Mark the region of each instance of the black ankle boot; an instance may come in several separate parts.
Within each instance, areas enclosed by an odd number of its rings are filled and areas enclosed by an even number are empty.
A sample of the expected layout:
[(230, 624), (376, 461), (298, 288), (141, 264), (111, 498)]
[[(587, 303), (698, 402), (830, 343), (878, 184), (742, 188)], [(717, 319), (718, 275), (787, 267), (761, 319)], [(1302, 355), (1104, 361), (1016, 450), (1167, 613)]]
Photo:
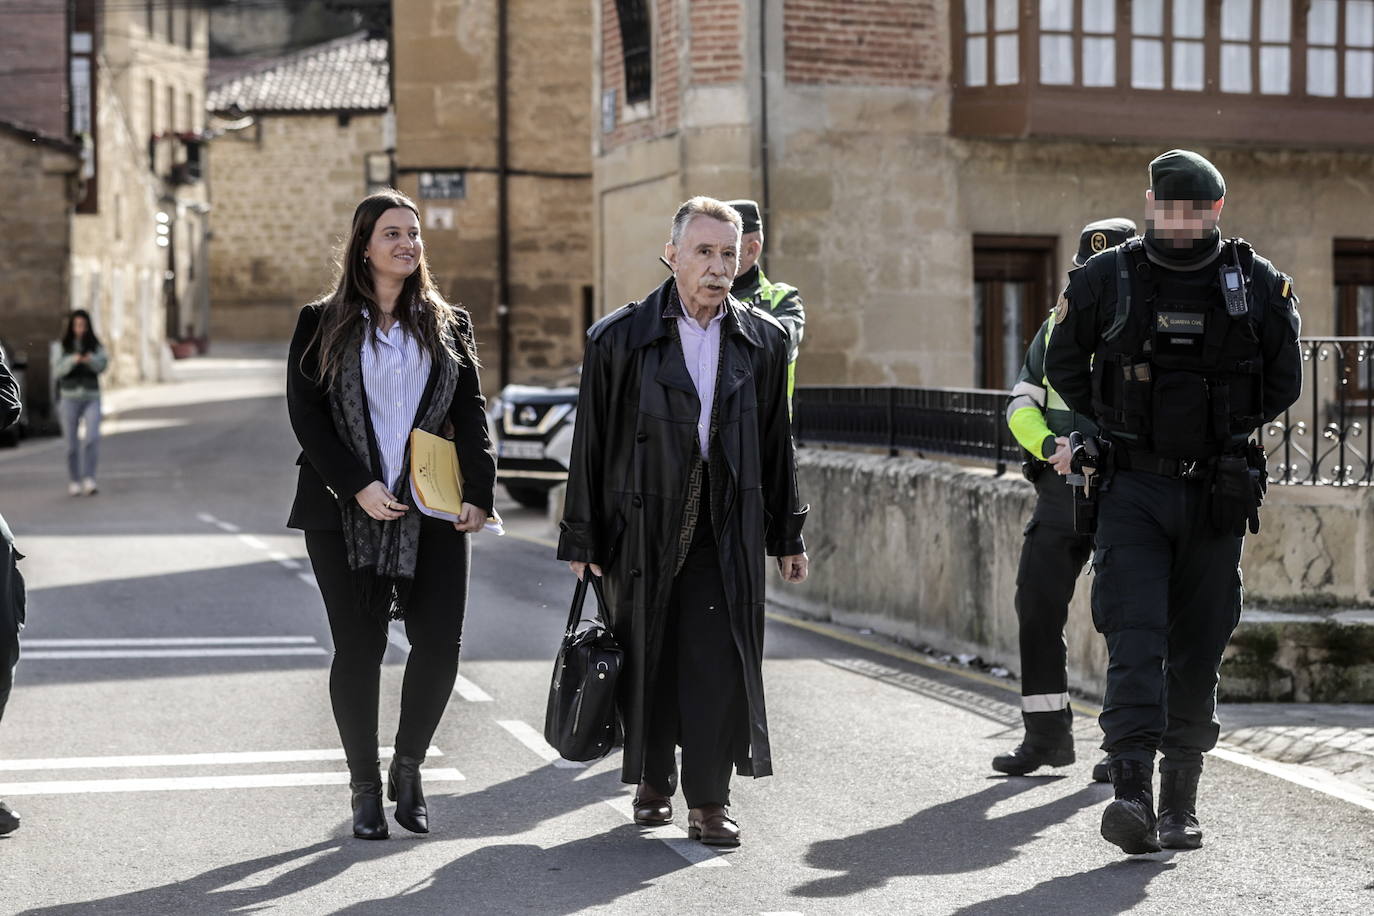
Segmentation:
[(383, 809), (380, 779), (376, 781), (350, 782), (350, 788), (352, 792), (353, 832), (356, 838), (371, 840), (381, 840), (389, 838), (389, 831)]
[(1200, 767), (1177, 770), (1161, 771), (1158, 826), (1158, 839), (1162, 847), (1172, 849), (1196, 849), (1202, 845), (1202, 833), (1196, 814), (1196, 797), (1201, 771)]
[(1152, 795), (1153, 765), (1133, 760), (1113, 759), (1109, 764), (1109, 772), (1115, 791), (1115, 799), (1104, 811), (1101, 823), (1101, 836), (1131, 855), (1159, 852), (1160, 846), (1155, 836), (1156, 820)]
[(1019, 745), (1010, 753), (995, 756), (992, 762), (992, 768), (998, 772), (1010, 775), (1019, 776), (1027, 775), (1042, 766), (1062, 767), (1075, 763), (1075, 751), (1072, 743), (1058, 746), (1037, 747), (1028, 740)]
[(0, 835), (8, 834), (18, 829), (21, 823), (21, 818), (18, 812), (10, 808), (4, 801), (0, 801)]
[(396, 802), (394, 816), (397, 823), (411, 832), (424, 834), (429, 832), (426, 801), (423, 794), (419, 770), (424, 758), (414, 758), (396, 755), (389, 769), (387, 790), (388, 798)]

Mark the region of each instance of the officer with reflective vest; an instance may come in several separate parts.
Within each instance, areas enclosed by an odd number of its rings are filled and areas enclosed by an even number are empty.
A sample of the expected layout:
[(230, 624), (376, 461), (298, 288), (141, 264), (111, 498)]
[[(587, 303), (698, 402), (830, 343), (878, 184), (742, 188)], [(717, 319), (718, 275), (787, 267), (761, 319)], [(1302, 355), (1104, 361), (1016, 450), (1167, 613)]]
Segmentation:
[(788, 349), (788, 371), (787, 392), (790, 406), (795, 386), (795, 371), (800, 342), (804, 334), (805, 318), (804, 304), (796, 287), (783, 283), (773, 282), (764, 275), (758, 263), (763, 247), (763, 230), (759, 206), (754, 200), (739, 199), (727, 203), (741, 215), (743, 223), (739, 269), (733, 284), (731, 294), (739, 301), (767, 312), (782, 325), (786, 333)]
[[(1036, 504), (1025, 530), (1016, 583), (1015, 606), (1018, 622), (1024, 738), (1014, 751), (994, 757), (992, 769), (1011, 775), (1025, 775), (1043, 766), (1066, 766), (1075, 762), (1064, 628), (1076, 581), (1093, 549), (1093, 536), (1074, 532), (1073, 495), (1064, 478), (1070, 471), (1069, 434), (1075, 431), (1095, 437), (1098, 427), (1085, 415), (1073, 412), (1046, 378), (1043, 361), (1053, 327), (1052, 315), (1039, 329), (1031, 343), (1007, 408), (1007, 421), (1012, 433), (1028, 454), (1022, 468), (1037, 490)], [(1083, 228), (1073, 262), (1077, 271), (1094, 254), (1120, 244), (1137, 233), (1132, 220), (1117, 218), (1091, 222)], [(1092, 778), (1105, 782), (1108, 778), (1106, 760), (1095, 765)]]
[[(1146, 236), (1099, 254), (1073, 275), (1057, 310), (1046, 357), (1047, 377), (1072, 409), (1094, 416), (1107, 446), (1109, 477), (1100, 489), (1092, 594), (1094, 625), (1106, 638), (1110, 661), (1101, 720), (1115, 798), (1102, 813), (1101, 836), (1130, 854), (1199, 847), (1203, 839), (1195, 804), (1204, 755), (1217, 742), (1216, 692), (1222, 655), (1241, 614), (1240, 559), (1244, 532), (1257, 532), (1266, 479), (1263, 451), (1249, 436), (1296, 401), (1301, 387), (1298, 302), (1291, 280), (1239, 239), (1222, 239), (1217, 227), (1226, 185), (1215, 166), (1197, 153), (1173, 149), (1150, 162)], [(1154, 761), (1160, 754), (1159, 817), (1154, 812)]]

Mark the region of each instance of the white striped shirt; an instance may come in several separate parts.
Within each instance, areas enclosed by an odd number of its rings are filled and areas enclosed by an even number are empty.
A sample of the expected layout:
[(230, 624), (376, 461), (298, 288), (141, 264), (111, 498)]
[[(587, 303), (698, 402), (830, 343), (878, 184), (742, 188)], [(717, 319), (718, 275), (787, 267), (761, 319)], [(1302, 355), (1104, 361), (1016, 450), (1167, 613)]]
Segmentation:
[[(415, 337), (398, 322), (385, 334), (378, 328), (375, 334), (376, 346), (364, 339), (361, 352), (361, 369), (373, 430), (379, 450), (383, 473), (383, 483), (389, 488), (395, 486), (404, 469), (402, 465), (408, 438), (427, 384), (431, 366), (431, 357)], [(393, 493), (404, 502), (408, 487)]]

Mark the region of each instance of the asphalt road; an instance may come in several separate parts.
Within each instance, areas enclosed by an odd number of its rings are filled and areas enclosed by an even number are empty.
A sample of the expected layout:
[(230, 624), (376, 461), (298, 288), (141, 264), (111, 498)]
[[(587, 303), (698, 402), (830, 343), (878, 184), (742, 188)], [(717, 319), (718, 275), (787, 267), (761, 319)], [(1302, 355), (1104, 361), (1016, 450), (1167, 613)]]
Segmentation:
[[(343, 764), (327, 702), (328, 632), (300, 535), (283, 527), (293, 483), (295, 451), (280, 393), (280, 363), (247, 360), (181, 367), (182, 384), (127, 395), (104, 443), (100, 496), (67, 498), (59, 446), (38, 440), (0, 456), (0, 506), (17, 534), (30, 587), (30, 619), (15, 692), (0, 733), (0, 793), (24, 814), (23, 828), (0, 842), (0, 913), (549, 913), (1368, 914), (1374, 910), (1374, 811), (1227, 760), (1208, 764), (1202, 808), (1207, 844), (1199, 851), (1127, 858), (1099, 838), (1096, 825), (1110, 790), (1089, 781), (1098, 739), (1093, 719), (1079, 720), (1079, 764), (1043, 778), (996, 778), (987, 761), (1015, 743), (1019, 729), (1014, 697), (1003, 688), (775, 615), (769, 622), (766, 673), (777, 777), (736, 781), (735, 808), (745, 835), (741, 849), (718, 854), (686, 840), (680, 796), (675, 827), (649, 832), (632, 825), (615, 757), (588, 767), (557, 766), (538, 738), (552, 660), (572, 581), (541, 536), (539, 518), (511, 509), (513, 535), (477, 538), (459, 684), (424, 771), (434, 833), (420, 838), (394, 826), (390, 842), (353, 840)], [(392, 738), (405, 654), (400, 645), (389, 650), (383, 676), (383, 743)]]

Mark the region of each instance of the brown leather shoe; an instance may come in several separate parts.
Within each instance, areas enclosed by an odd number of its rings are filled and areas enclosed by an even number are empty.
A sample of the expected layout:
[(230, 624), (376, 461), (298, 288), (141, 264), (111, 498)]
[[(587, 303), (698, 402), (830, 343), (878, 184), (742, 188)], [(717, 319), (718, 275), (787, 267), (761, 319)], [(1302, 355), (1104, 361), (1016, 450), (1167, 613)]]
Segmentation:
[(662, 794), (647, 783), (641, 782), (633, 800), (633, 808), (634, 822), (641, 826), (653, 827), (671, 823), (673, 815), (671, 798)]
[(717, 804), (690, 809), (688, 817), (688, 837), (709, 846), (736, 847), (740, 845), (740, 831), (738, 823), (730, 817), (725, 806)]

